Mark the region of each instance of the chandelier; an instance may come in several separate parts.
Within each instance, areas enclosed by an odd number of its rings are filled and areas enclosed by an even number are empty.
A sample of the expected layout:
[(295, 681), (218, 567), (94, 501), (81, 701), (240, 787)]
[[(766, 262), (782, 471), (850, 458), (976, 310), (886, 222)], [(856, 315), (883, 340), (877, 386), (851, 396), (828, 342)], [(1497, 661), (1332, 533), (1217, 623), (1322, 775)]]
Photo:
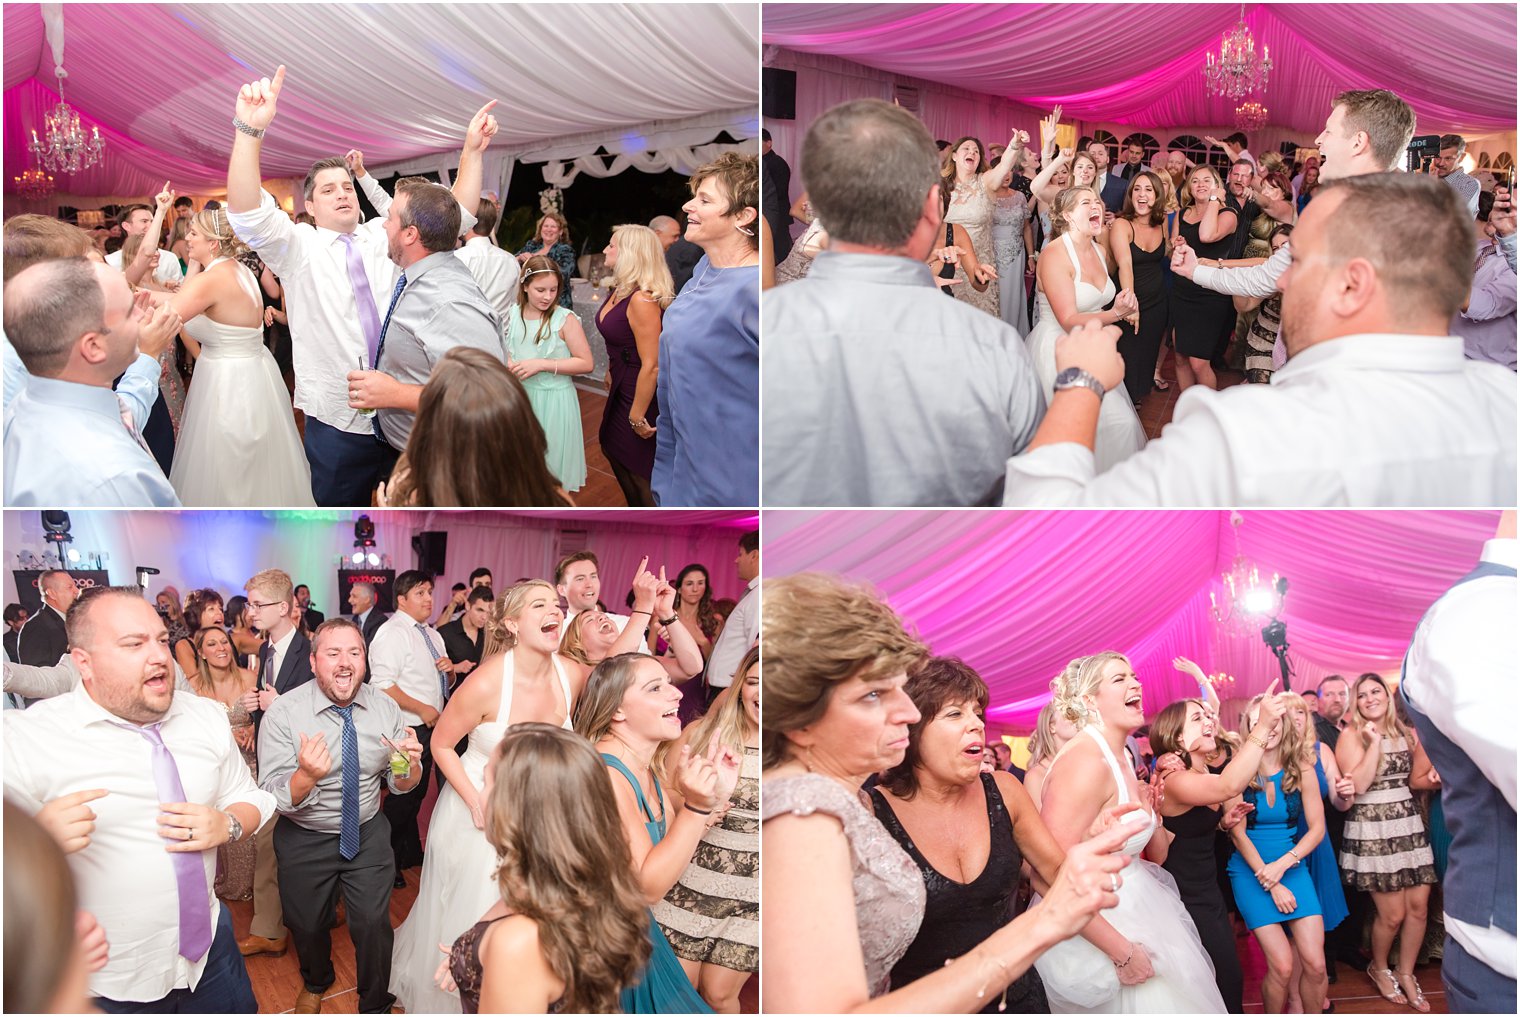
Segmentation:
[(44, 173), (39, 168), (29, 168), (20, 175), (13, 178), (17, 190), (23, 197), (33, 200), (42, 199), (53, 193), (53, 177)]
[(1267, 124), (1269, 113), (1268, 109), (1256, 101), (1248, 101), (1235, 108), (1235, 125), (1238, 130), (1253, 132), (1259, 130)]
[(1263, 46), (1260, 60), (1256, 56), (1254, 39), (1244, 21), (1244, 5), (1242, 4), (1237, 25), (1222, 35), (1218, 58), (1211, 52), (1207, 53), (1204, 71), (1208, 94), (1238, 100), (1253, 92), (1265, 90), (1272, 66), (1267, 47)]
[(1211, 617), (1229, 636), (1244, 636), (1256, 634), (1266, 619), (1275, 619), (1282, 609), (1287, 583), (1274, 572), (1268, 582), (1263, 582), (1257, 566), (1243, 555), (1239, 546), (1239, 529), (1243, 520), (1238, 512), (1232, 512), (1230, 521), (1234, 532), (1235, 554), (1229, 568), (1220, 575), (1225, 600), (1220, 604), (1214, 591), (1210, 591)]
[(74, 173), (95, 166), (102, 158), (105, 145), (96, 126), (87, 138), (80, 123), (79, 113), (65, 102), (63, 83), (66, 73), (61, 66), (57, 68), (60, 103), (45, 115), (43, 137), (39, 138), (37, 131), (33, 129), (29, 150), (38, 165), (54, 172)]

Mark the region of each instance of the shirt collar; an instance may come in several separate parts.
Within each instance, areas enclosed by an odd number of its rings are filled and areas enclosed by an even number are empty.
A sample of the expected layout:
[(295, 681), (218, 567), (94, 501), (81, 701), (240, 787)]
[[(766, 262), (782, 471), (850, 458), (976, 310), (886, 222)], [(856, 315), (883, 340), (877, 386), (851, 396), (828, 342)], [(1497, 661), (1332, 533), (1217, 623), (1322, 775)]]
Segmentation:
[(34, 375), (28, 377), (26, 391), (32, 399), (55, 405), (64, 406), (95, 413), (112, 418), (120, 422), (121, 406), (115, 392), (109, 387), (84, 384)]
[(821, 251), (815, 258), (808, 275), (813, 278), (832, 279), (898, 286), (915, 285), (931, 288), (935, 286), (934, 277), (926, 265), (911, 258), (894, 254), (873, 254)]
[[(83, 727), (101, 723), (108, 723), (115, 726), (128, 725), (134, 727), (145, 726), (135, 724), (110, 712), (91, 697), (82, 676), (72, 691), (75, 707), (79, 714), (79, 726)], [(161, 719), (155, 723), (164, 724), (171, 720), (182, 708), (180, 701), (182, 695), (194, 695), (176, 687), (170, 708)], [(175, 685), (175, 675), (172, 666), (166, 676), (171, 685)]]
[(1520, 541), (1515, 538), (1500, 538), (1496, 537), (1485, 542), (1481, 557), (1482, 561), (1514, 568), (1520, 563)]
[(276, 654), (283, 656), (289, 649), (293, 642), (297, 630), (294, 626), (287, 632), (285, 636), (271, 644)]
[(1359, 369), (1427, 373), (1456, 373), (1465, 370), (1462, 341), (1455, 337), (1388, 333), (1351, 335), (1321, 342), (1292, 356), (1284, 366), (1274, 373), (1272, 383), (1291, 381), (1331, 365), (1335, 369)]
[(405, 269), (397, 269), (408, 278), (408, 286), (415, 283), (422, 275), (445, 262), (445, 260), (453, 258), (453, 251), (432, 252)]
[[(318, 713), (326, 712), (338, 709), (338, 704), (333, 703), (321, 690), (314, 677), (310, 683), (315, 689), (314, 694), (318, 702)], [(369, 708), (369, 686), (361, 684), (356, 692), (355, 697), (349, 705), (353, 707), (360, 707), (366, 710)]]

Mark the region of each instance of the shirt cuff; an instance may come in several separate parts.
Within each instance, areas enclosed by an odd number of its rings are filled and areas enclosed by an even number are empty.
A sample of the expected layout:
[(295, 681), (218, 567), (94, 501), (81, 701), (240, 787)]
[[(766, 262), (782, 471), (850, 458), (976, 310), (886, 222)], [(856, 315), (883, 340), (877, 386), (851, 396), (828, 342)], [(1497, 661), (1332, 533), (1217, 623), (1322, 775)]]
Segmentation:
[(273, 795), (274, 810), (282, 814), (299, 814), (311, 810), (320, 800), (321, 794), (319, 786), (314, 785), (300, 804), (292, 804), (291, 783), (296, 771), (292, 771), (289, 775), (282, 779), (279, 785), (264, 789)]
[(1077, 500), (1096, 474), (1094, 454), (1092, 450), (1077, 442), (1064, 442), (1040, 447), (1007, 460), (1004, 506), (1059, 505)]
[(1213, 277), (1219, 270), (1213, 267), (1200, 264), (1195, 267), (1192, 282), (1198, 286), (1207, 289), (1213, 289), (1212, 283)]

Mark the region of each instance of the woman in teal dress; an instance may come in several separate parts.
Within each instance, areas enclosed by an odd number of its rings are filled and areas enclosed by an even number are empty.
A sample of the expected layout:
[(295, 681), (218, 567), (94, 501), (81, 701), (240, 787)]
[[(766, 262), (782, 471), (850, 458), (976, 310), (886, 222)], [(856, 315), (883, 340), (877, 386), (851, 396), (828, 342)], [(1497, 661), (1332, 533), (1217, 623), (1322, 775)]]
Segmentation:
[(572, 376), (591, 372), (594, 365), (586, 336), (576, 315), (556, 303), (565, 283), (555, 262), (541, 255), (528, 258), (523, 267), (517, 302), (509, 308), (504, 327), (509, 369), (522, 383), (547, 440), (547, 466), (566, 491), (572, 492), (584, 485), (587, 473), (579, 403)]
[[(608, 658), (594, 668), (574, 711), (574, 729), (593, 742), (606, 762), (639, 883), (650, 905), (663, 899), (690, 862), (707, 827), (720, 820), (738, 779), (740, 762), (729, 748), (718, 743), (705, 754), (693, 754), (687, 749), (656, 767), (654, 758), (663, 745), (681, 736), (679, 709), (681, 694), (658, 659), (632, 652)], [(693, 986), (657, 923), (651, 920), (649, 932), (653, 952), (641, 982), (623, 991), (620, 1004), (625, 1013), (713, 1013)], [(668, 800), (657, 771), (668, 774), (682, 802), (678, 805)], [(677, 810), (672, 818), (666, 805)]]
[[(1322, 910), (1313, 878), (1303, 862), (1325, 835), (1325, 820), (1314, 771), (1307, 761), (1298, 727), (1285, 717), (1272, 722), (1256, 777), (1243, 793), (1244, 801), (1255, 809), (1230, 832), (1237, 851), (1226, 866), (1235, 900), (1243, 920), (1256, 936), (1269, 966), (1261, 984), (1265, 1012), (1283, 1013), (1296, 952), (1301, 970), (1299, 992), (1305, 1013), (1320, 1014), (1327, 989)], [(1247, 736), (1261, 717), (1261, 695), (1250, 703), (1241, 732)], [(1308, 831), (1301, 837), (1296, 836), (1300, 814), (1308, 819)]]

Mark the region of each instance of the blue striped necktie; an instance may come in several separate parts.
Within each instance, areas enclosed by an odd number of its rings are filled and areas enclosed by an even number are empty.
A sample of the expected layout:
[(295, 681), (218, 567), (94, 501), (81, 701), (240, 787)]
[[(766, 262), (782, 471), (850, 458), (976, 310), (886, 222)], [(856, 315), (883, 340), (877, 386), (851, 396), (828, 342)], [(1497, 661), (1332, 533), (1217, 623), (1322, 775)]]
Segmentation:
[[(408, 282), (403, 272), (399, 277), (393, 292), (391, 300), (386, 312), (384, 322), (380, 329), (377, 346), (371, 366), (375, 370), (381, 370), (380, 363), (385, 345), (385, 336), (395, 308), (401, 294)], [(379, 416), (377, 412), (371, 419), (372, 428), (376, 437), (385, 442), (385, 439), (379, 421)]]
[[(435, 664), (442, 658), (432, 642), (425, 624), (418, 622), (416, 626), (422, 636)], [(440, 710), (447, 700), (449, 690), (448, 677), (443, 671), (437, 671), (441, 691)]]
[(341, 783), (340, 856), (347, 861), (353, 859), (358, 852), (360, 843), (359, 802), (359, 789), (360, 767), (357, 731), (352, 716), (354, 704), (347, 706), (331, 706), (343, 719), (342, 741)]

